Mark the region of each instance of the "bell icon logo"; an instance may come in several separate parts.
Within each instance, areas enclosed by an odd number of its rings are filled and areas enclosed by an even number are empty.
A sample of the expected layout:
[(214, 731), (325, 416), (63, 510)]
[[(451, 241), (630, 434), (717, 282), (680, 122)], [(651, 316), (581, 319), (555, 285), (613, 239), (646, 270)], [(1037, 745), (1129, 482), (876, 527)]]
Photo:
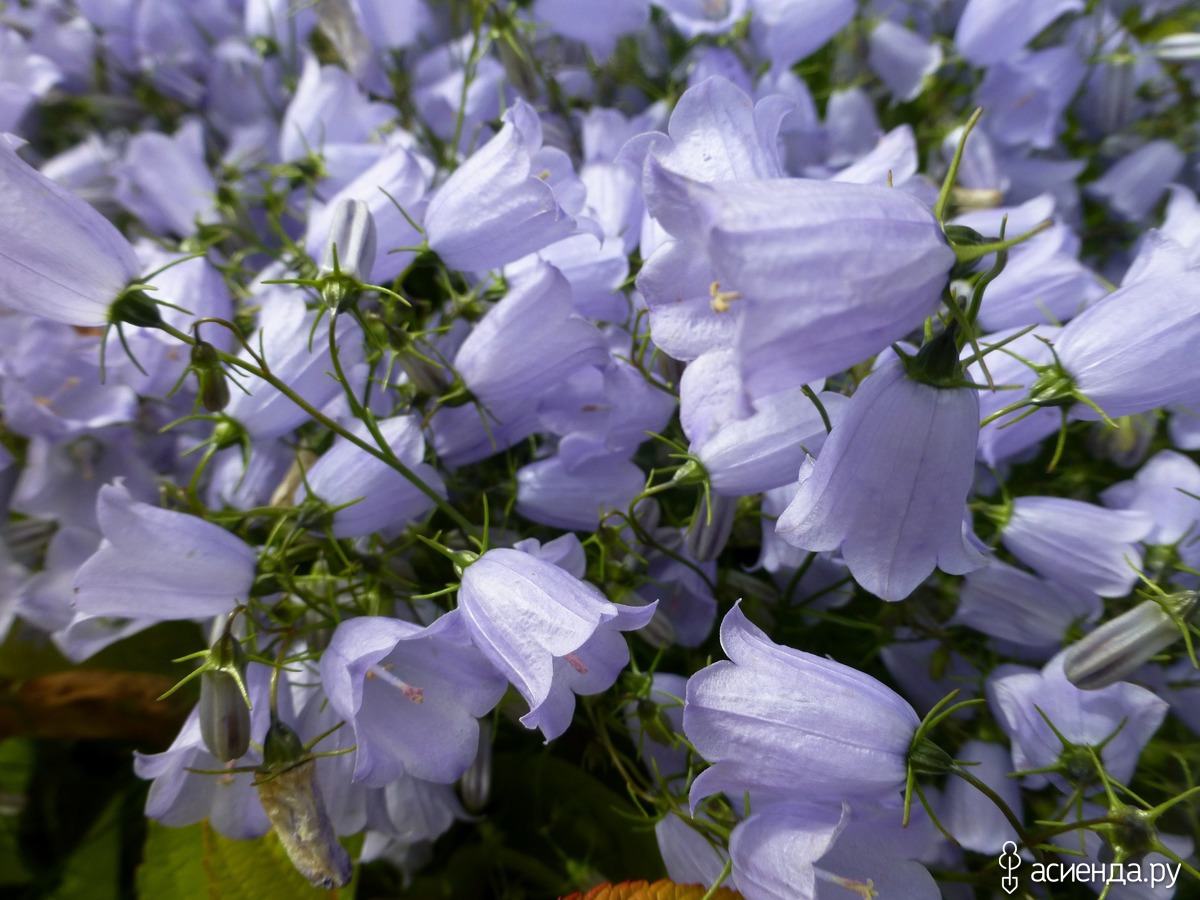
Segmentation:
[(1014, 873), (1021, 864), (1021, 859), (1017, 852), (1017, 845), (1012, 841), (1006, 841), (1002, 847), (1002, 852), (999, 857), (999, 864), (1005, 873), (1001, 879), (1001, 887), (1006, 893), (1011, 895), (1017, 890), (1018, 880)]

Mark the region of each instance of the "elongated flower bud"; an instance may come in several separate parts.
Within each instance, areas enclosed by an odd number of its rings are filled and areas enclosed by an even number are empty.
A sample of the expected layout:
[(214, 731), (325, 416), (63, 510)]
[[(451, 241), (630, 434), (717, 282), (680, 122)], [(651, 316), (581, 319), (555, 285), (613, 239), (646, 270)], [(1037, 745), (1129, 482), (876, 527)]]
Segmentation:
[(1200, 592), (1186, 591), (1158, 601), (1148, 600), (1092, 631), (1069, 649), (1064, 660), (1064, 672), (1071, 683), (1082, 690), (1097, 690), (1124, 680), (1157, 653), (1169, 646), (1181, 637), (1181, 630), (1195, 614), (1200, 603)]
[(226, 762), (238, 759), (245, 754), (249, 746), (251, 725), (250, 716), (250, 703), (245, 683), (246, 657), (239, 641), (235, 638), (228, 625), (214, 645), (204, 669), (200, 674), (201, 691), (198, 711), (203, 742), (208, 750), (219, 759)]
[(376, 229), (374, 219), (366, 201), (347, 199), (340, 200), (335, 208), (319, 270), (322, 281), (321, 294), (330, 309), (342, 309), (355, 298), (362, 282), (370, 279), (376, 256)]
[(350, 880), (353, 870), (348, 854), (338, 841), (323, 801), (316, 778), (316, 763), (292, 728), (273, 718), (264, 742), (264, 762), (258, 770), (255, 784), (261, 804), (292, 863), (313, 885), (327, 889), (344, 887)]
[[(376, 257), (376, 231), (374, 219), (366, 202), (349, 198), (339, 201), (334, 211), (328, 238), (320, 266), (320, 274), (324, 276), (337, 273), (359, 279), (369, 278)], [(336, 266), (334, 259), (336, 247)]]

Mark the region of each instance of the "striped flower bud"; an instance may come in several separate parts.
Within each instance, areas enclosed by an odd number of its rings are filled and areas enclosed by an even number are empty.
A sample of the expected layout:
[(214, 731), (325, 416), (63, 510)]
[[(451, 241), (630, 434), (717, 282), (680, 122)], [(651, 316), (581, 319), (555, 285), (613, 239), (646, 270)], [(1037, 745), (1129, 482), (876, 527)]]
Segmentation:
[(207, 749), (220, 760), (226, 762), (238, 759), (245, 754), (249, 746), (251, 729), (249, 696), (245, 684), (246, 657), (239, 641), (235, 638), (228, 625), (214, 645), (200, 677), (201, 691), (198, 709), (202, 739)]
[(363, 281), (370, 278), (376, 255), (376, 229), (373, 216), (367, 203), (362, 200), (343, 198), (335, 206), (319, 271), (322, 282), (321, 293), (327, 305), (332, 309), (341, 309), (354, 298)]
[(1156, 600), (1147, 600), (1123, 614), (1101, 625), (1072, 646), (1064, 657), (1064, 673), (1071, 683), (1082, 690), (1097, 690), (1124, 680), (1155, 655), (1179, 639), (1200, 605), (1200, 592), (1185, 591)]

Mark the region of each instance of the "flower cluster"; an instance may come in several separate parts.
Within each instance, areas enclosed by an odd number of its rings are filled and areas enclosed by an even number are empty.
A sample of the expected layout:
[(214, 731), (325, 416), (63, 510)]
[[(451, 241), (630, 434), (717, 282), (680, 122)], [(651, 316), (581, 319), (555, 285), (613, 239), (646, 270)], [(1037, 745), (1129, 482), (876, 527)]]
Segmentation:
[[(157, 635), (189, 635), (170, 693), (196, 702), (171, 745), (140, 746), (132, 767), (149, 784), (146, 817), (176, 828), (205, 821), (226, 839), (276, 835), (298, 873), (319, 888), (420, 877), (439, 895), (564, 893), (603, 881), (656, 876), (761, 898), (989, 896), (1002, 887), (994, 858), (1014, 845), (1031, 866), (1074, 851), (1102, 867), (1154, 861), (1197, 888), (1200, 673), (1194, 652), (1200, 592), (1200, 252), (1200, 19), (1181, 0), (704, 0), (455, 0), (217, 0), (111, 3), (31, 0), (0, 5), (0, 504), (0, 623), (13, 646), (51, 644), (63, 663), (138, 668)], [(580, 823), (603, 806), (618, 825), (610, 847)], [(1101, 881), (1088, 886), (1109, 897), (1149, 895)]]

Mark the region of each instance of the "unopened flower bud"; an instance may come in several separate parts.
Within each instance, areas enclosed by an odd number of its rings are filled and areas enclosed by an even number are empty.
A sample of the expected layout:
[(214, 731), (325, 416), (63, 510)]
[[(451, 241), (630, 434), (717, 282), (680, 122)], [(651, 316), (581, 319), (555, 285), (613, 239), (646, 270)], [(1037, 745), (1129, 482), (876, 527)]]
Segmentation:
[(199, 387), (199, 395), (204, 408), (211, 412), (219, 412), (225, 409), (230, 400), (230, 392), (224, 370), (215, 348), (205, 341), (197, 341), (193, 346), (191, 352), (191, 366), (196, 375)]
[(319, 274), (323, 284), (321, 291), (326, 304), (331, 308), (340, 309), (354, 297), (362, 282), (369, 280), (374, 265), (376, 253), (376, 230), (374, 220), (366, 201), (344, 198), (335, 207), (330, 225), (328, 238), (319, 268)]
[(250, 712), (235, 680), (226, 673), (218, 670), (211, 670), (200, 673), (201, 688), (198, 712), (202, 738), (207, 749), (221, 761), (226, 762), (238, 759), (246, 753), (250, 739)]
[(273, 717), (264, 742), (263, 751), (264, 762), (257, 771), (256, 787), (260, 801), (267, 816), (295, 868), (315, 886), (327, 889), (344, 887), (351, 880), (352, 866), (348, 854), (338, 841), (323, 801), (316, 778), (316, 763), (292, 728)]
[(1181, 637), (1182, 629), (1195, 614), (1200, 601), (1200, 592), (1186, 591), (1157, 600), (1148, 600), (1095, 629), (1071, 647), (1064, 658), (1064, 673), (1071, 683), (1082, 690), (1097, 690), (1124, 680), (1157, 653), (1169, 646)]
[(243, 649), (227, 624), (211, 651), (200, 676), (201, 690), (198, 712), (202, 738), (207, 749), (219, 759), (226, 762), (238, 759), (246, 753), (250, 740), (250, 703), (245, 681), (246, 657)]

